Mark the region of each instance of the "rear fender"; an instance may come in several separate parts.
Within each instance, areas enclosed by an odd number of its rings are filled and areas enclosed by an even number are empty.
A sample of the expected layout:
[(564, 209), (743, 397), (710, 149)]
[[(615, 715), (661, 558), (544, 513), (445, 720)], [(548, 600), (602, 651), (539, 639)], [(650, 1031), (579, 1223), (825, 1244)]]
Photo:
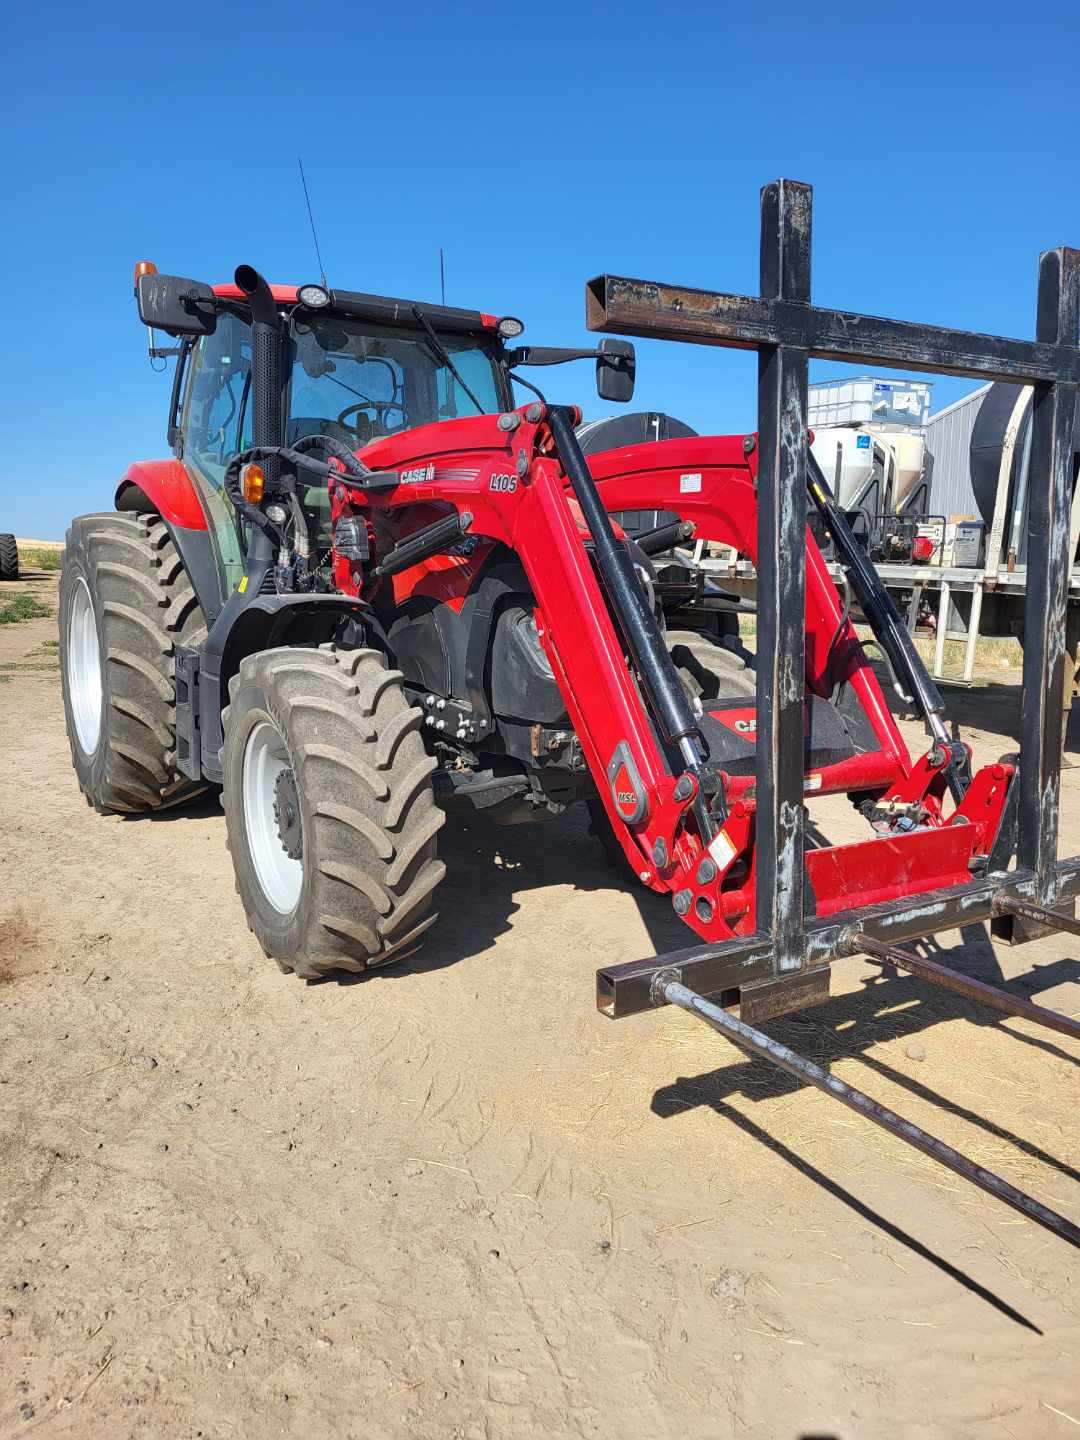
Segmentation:
[(211, 532), (196, 488), (186, 468), (178, 459), (137, 462), (129, 468), (117, 488), (114, 502), (117, 510), (159, 514), (167, 525), (208, 623), (212, 623), (221, 610), (225, 599), (221, 574)]

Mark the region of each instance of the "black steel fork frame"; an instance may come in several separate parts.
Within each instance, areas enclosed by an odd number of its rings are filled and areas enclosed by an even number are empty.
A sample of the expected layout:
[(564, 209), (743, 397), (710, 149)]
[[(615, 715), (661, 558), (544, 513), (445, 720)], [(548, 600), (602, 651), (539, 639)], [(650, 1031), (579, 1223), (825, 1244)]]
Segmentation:
[[(1080, 250), (1052, 249), (1040, 258), (1035, 341), (1011, 339), (818, 308), (810, 304), (812, 191), (809, 186), (782, 178), (761, 192), (761, 296), (745, 297), (604, 274), (587, 285), (587, 324), (591, 330), (755, 350), (759, 355), (758, 710), (756, 859), (758, 934), (602, 970), (597, 973), (598, 1005), (612, 1018), (650, 1008), (656, 970), (677, 971), (680, 982), (706, 994), (789, 977), (843, 955), (852, 928), (883, 942), (914, 938), (1007, 912), (1007, 898), (1070, 914), (1080, 887), (1080, 859), (1057, 860), (1072, 469), (1071, 430), (1080, 366)], [(1034, 385), (1023, 697), (1015, 871), (997, 869), (962, 886), (818, 919), (806, 919), (802, 767), (808, 360), (814, 357)]]

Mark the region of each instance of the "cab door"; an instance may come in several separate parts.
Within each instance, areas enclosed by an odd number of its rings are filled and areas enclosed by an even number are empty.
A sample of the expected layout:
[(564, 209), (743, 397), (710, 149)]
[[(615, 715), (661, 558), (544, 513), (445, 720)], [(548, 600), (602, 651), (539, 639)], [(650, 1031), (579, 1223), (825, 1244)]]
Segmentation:
[(214, 334), (196, 340), (189, 357), (178, 447), (181, 457), (198, 490), (213, 536), (223, 591), (226, 595), (238, 584), (244, 572), (241, 532), (235, 511), (223, 490), (225, 471), (233, 455), (251, 444), (251, 405), (250, 400), (251, 342), (250, 325), (228, 313), (220, 315)]

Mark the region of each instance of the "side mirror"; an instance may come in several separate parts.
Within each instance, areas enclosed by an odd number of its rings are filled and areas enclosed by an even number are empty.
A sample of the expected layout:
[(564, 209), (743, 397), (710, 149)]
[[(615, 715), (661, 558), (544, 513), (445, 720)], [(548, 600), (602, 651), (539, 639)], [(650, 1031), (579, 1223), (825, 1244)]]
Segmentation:
[(635, 346), (630, 342), (618, 339), (605, 337), (599, 341), (596, 368), (596, 386), (598, 396), (603, 400), (619, 403), (628, 402), (634, 394), (636, 371)]
[(175, 336), (208, 336), (214, 333), (217, 318), (216, 301), (212, 288), (202, 282), (154, 273), (144, 273), (137, 278), (136, 293), (139, 317), (143, 324)]

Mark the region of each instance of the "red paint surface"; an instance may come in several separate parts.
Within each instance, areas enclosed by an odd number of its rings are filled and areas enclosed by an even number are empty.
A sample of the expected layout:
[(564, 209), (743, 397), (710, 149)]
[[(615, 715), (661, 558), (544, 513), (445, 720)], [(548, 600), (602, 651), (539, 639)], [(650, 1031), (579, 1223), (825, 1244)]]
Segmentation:
[[(269, 285), (272, 299), (279, 305), (288, 305), (298, 303), (298, 287), (285, 285)], [(234, 283), (224, 283), (212, 286), (214, 294), (220, 298), (237, 300), (245, 303), (251, 298)]]
[(124, 491), (132, 486), (140, 488), (168, 524), (187, 529), (207, 530), (207, 520), (192, 480), (182, 463), (175, 459), (137, 462), (131, 465), (117, 488), (115, 501), (118, 505)]
[[(674, 782), (622, 652), (583, 541), (588, 532), (557, 463), (543, 421), (528, 423), (521, 408), (515, 430), (501, 430), (494, 415), (452, 420), (375, 441), (359, 453), (372, 470), (404, 472), (410, 482), (377, 493), (331, 485), (332, 516), (364, 515), (377, 553), (452, 509), (474, 515), (470, 533), (482, 539), (470, 556), (438, 556), (393, 578), (394, 602), (424, 594), (459, 609), (493, 543), (503, 543), (518, 553), (535, 597), (538, 632), (603, 802), (630, 863), (652, 888), (668, 893), (687, 888), (714, 907), (706, 920), (693, 904), (686, 920), (705, 940), (720, 940), (754, 929), (754, 777), (723, 777), (731, 812), (714, 855), (720, 873), (706, 886), (696, 882), (703, 848), (685, 803), (673, 800)], [(827, 696), (842, 679), (849, 682), (870, 720), (880, 748), (813, 771), (808, 794), (860, 791), (894, 795), (925, 807), (922, 829), (808, 853), (806, 866), (820, 914), (967, 881), (970, 857), (988, 850), (1000, 820), (1009, 774), (1002, 766), (996, 779), (977, 778), (955, 824), (942, 818), (939, 771), (910, 757), (812, 536), (807, 531), (806, 682), (809, 690)], [(752, 561), (757, 550), (756, 455), (744, 453), (743, 436), (687, 438), (625, 447), (589, 459), (608, 510), (669, 509), (694, 522), (697, 538), (732, 545)], [(625, 825), (606, 772), (618, 744), (627, 743), (648, 798), (647, 814), (632, 827)], [(718, 712), (721, 722), (757, 720), (753, 706)], [(658, 873), (651, 857), (661, 839), (671, 862)], [(348, 593), (362, 593), (364, 576), (345, 569)], [(629, 789), (628, 776), (619, 771), (616, 788)]]

